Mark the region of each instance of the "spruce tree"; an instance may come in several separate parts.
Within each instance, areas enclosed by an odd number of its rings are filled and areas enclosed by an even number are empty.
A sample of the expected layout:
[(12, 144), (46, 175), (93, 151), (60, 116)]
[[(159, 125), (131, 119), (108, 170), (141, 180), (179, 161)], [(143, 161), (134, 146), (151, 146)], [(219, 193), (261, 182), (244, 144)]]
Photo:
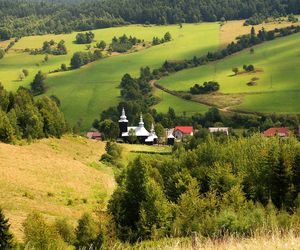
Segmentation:
[(13, 247), (13, 237), (11, 233), (10, 232), (9, 227), (10, 229), (10, 224), (8, 223), (8, 219), (6, 219), (1, 208), (0, 209), (0, 250), (12, 249)]

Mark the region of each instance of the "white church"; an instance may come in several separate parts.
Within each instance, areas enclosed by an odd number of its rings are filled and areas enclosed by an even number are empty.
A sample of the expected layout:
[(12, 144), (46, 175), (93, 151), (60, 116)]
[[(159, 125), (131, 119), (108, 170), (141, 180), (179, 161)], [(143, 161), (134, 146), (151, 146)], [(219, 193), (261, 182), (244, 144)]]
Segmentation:
[(158, 138), (156, 134), (154, 129), (154, 125), (152, 124), (150, 132), (145, 129), (142, 114), (140, 116), (140, 121), (138, 126), (128, 126), (128, 121), (125, 113), (125, 109), (123, 107), (119, 122), (120, 134), (119, 138), (120, 137), (124, 142), (128, 142), (129, 141), (129, 137), (130, 135), (134, 135), (136, 136), (139, 143), (143, 144), (147, 144), (151, 145), (159, 143), (158, 142)]

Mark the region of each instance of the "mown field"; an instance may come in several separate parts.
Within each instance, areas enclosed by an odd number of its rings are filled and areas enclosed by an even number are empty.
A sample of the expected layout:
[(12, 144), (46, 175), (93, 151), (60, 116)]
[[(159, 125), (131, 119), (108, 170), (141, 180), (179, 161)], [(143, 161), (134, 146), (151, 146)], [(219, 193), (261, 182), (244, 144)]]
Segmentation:
[[(201, 24), (185, 24), (181, 29), (178, 25), (166, 26), (157, 26), (145, 27), (140, 25), (94, 30), (95, 36), (95, 41), (105, 40), (109, 44), (113, 36), (120, 36), (124, 34), (135, 36), (144, 40), (150, 42), (154, 36), (162, 37), (168, 30), (174, 39), (170, 42), (133, 53), (114, 56), (95, 62), (77, 70), (53, 74), (48, 74), (47, 84), (49, 88), (47, 94), (49, 95), (54, 94), (62, 100), (62, 108), (66, 115), (69, 121), (73, 124), (81, 118), (86, 129), (91, 125), (93, 119), (97, 118), (101, 111), (117, 103), (120, 91), (118, 87), (120, 81), (123, 75), (127, 73), (137, 76), (141, 66), (159, 67), (166, 59), (177, 60), (188, 58), (196, 54), (200, 55), (210, 50), (216, 49), (219, 45), (219, 29), (220, 27), (218, 23), (205, 23)], [(57, 68), (64, 62), (68, 65), (73, 52), (81, 50), (86, 50), (86, 46), (74, 44), (76, 33), (64, 35), (52, 35), (25, 37), (18, 42), (4, 59), (0, 61), (0, 80), (8, 90), (15, 90), (21, 85), (28, 86), (36, 72), (41, 69), (44, 73)], [(26, 48), (40, 48), (45, 40), (52, 40), (58, 41), (62, 39), (66, 41), (66, 46), (69, 52), (66, 56), (50, 56), (48, 63), (43, 63), (44, 54), (35, 56), (19, 51)], [(17, 81), (18, 75), (24, 67), (30, 71), (30, 76), (22, 82)], [(177, 105), (182, 107), (180, 98)]]
[[(225, 95), (216, 94), (198, 98), (198, 100), (208, 102), (224, 108), (230, 108), (254, 112), (299, 113), (300, 107), (300, 102), (296, 100), (300, 97), (300, 62), (299, 58), (300, 54), (300, 49), (299, 45), (300, 39), (300, 34), (296, 34), (291, 36), (279, 39), (259, 45), (254, 47), (254, 53), (250, 53), (249, 49), (237, 54), (207, 65), (196, 68), (185, 70), (171, 75), (160, 80), (159, 84), (171, 90), (183, 91), (187, 91), (196, 83), (201, 84), (206, 81), (217, 81), (220, 85), (220, 93)], [(238, 67), (241, 72), (244, 64), (248, 65), (253, 64), (258, 71), (249, 73), (242, 73), (235, 76), (231, 69)], [(254, 86), (248, 86), (247, 83), (251, 82), (253, 78), (257, 78)]]

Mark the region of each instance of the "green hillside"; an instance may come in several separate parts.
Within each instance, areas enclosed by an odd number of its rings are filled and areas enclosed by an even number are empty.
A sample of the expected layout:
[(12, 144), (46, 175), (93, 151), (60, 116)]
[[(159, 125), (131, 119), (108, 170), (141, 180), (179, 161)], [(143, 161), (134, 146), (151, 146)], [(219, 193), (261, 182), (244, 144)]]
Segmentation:
[[(296, 100), (300, 97), (300, 62), (299, 58), (300, 54), (300, 49), (299, 44), (300, 38), (300, 34), (296, 34), (291, 36), (279, 39), (254, 47), (254, 53), (250, 53), (249, 49), (220, 61), (196, 68), (185, 70), (164, 78), (158, 82), (168, 89), (180, 91), (187, 91), (195, 84), (213, 80), (219, 82), (220, 86), (220, 92), (227, 95), (220, 95), (218, 100), (217, 95), (206, 96), (206, 99), (220, 106), (250, 111), (288, 113), (299, 113), (300, 107), (300, 102)], [(248, 65), (253, 64), (258, 71), (249, 73), (243, 73), (233, 76), (232, 68), (238, 67), (241, 72), (244, 64)], [(257, 78), (255, 86), (248, 86), (247, 83), (251, 82), (253, 78)]]
[[(56, 94), (62, 101), (62, 108), (65, 113), (68, 120), (73, 124), (81, 118), (86, 129), (87, 129), (100, 112), (110, 106), (115, 105), (118, 101), (119, 91), (118, 87), (121, 77), (126, 73), (138, 75), (140, 67), (147, 66), (154, 68), (160, 66), (166, 59), (177, 60), (189, 58), (196, 54), (201, 55), (208, 51), (217, 49), (219, 45), (219, 23), (204, 23), (202, 24), (185, 24), (181, 29), (178, 25), (164, 26), (155, 26), (147, 27), (140, 25), (94, 30), (96, 41), (105, 40), (108, 44), (114, 36), (120, 36), (124, 34), (135, 36), (150, 42), (154, 36), (161, 37), (169, 30), (173, 38), (171, 42), (145, 49), (135, 53), (112, 56), (93, 63), (77, 70), (53, 74), (48, 75), (47, 85), (50, 87), (46, 95)], [(23, 85), (28, 86), (34, 75), (39, 70), (45, 72), (59, 68), (62, 63), (68, 64), (73, 52), (81, 50), (86, 50), (86, 46), (74, 44), (76, 33), (64, 35), (51, 35), (27, 37), (21, 39), (13, 48), (4, 59), (0, 61), (0, 80), (8, 90), (15, 90), (18, 86)], [(68, 55), (62, 56), (50, 56), (48, 63), (42, 63), (44, 55), (33, 56), (17, 50), (28, 48), (40, 48), (43, 42), (52, 39), (56, 41), (65, 40), (68, 51)], [(18, 75), (24, 67), (30, 71), (30, 76), (22, 82), (17, 81)], [(185, 104), (179, 102), (178, 107)]]

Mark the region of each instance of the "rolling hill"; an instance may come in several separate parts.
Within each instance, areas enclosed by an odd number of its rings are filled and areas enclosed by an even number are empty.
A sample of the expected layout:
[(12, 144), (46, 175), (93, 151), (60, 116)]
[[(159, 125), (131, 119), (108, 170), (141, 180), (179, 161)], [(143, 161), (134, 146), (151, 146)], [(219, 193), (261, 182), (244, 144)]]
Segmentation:
[[(218, 93), (207, 95), (193, 97), (194, 100), (218, 106), (222, 108), (253, 112), (280, 113), (299, 113), (300, 104), (297, 100), (300, 95), (300, 84), (299, 80), (300, 74), (299, 70), (300, 64), (299, 56), (300, 52), (299, 42), (300, 38), (299, 33), (291, 36), (282, 38), (259, 45), (254, 47), (254, 53), (250, 53), (249, 49), (243, 51), (239, 53), (207, 65), (196, 68), (185, 70), (171, 75), (160, 80), (159, 84), (170, 90), (183, 91), (188, 91), (196, 83), (201, 84), (206, 81), (217, 81), (220, 85), (220, 89)], [(257, 70), (250, 73), (243, 73), (243, 65), (248, 65), (253, 64)], [(242, 73), (235, 76), (231, 70), (237, 66)], [(254, 82), (253, 87), (246, 84), (252, 81)]]
[[(80, 216), (85, 212), (92, 212), (98, 207), (104, 208), (116, 185), (114, 177), (114, 169), (99, 162), (100, 157), (105, 151), (105, 143), (86, 139), (82, 137), (70, 135), (66, 135), (61, 139), (45, 139), (36, 141), (29, 145), (11, 145), (0, 143), (0, 205), (4, 210), (6, 215), (9, 219), (12, 227), (12, 231), (18, 240), (22, 240), (23, 233), (22, 224), (24, 220), (31, 211), (40, 211), (48, 220), (52, 221), (56, 218), (66, 218), (75, 225)], [(123, 151), (122, 160), (125, 165), (139, 154), (137, 151), (162, 152), (169, 152), (170, 148), (139, 145), (132, 145), (122, 144)]]
[[(47, 95), (56, 94), (62, 101), (62, 109), (66, 115), (67, 119), (73, 124), (79, 119), (83, 119), (84, 128), (88, 129), (94, 119), (98, 117), (101, 111), (113, 105), (117, 104), (120, 91), (118, 87), (122, 76), (127, 72), (137, 77), (140, 67), (148, 66), (152, 68), (160, 66), (167, 59), (178, 60), (191, 57), (196, 54), (202, 54), (215, 49), (219, 46), (219, 23), (205, 23), (201, 24), (185, 24), (181, 30), (178, 25), (160, 26), (155, 26), (147, 27), (140, 25), (94, 30), (96, 41), (104, 40), (109, 44), (113, 36), (120, 36), (124, 34), (135, 36), (150, 42), (154, 36), (161, 37), (169, 30), (173, 38), (171, 42), (156, 46), (133, 53), (129, 54), (124, 54), (103, 59), (76, 70), (48, 75), (47, 84), (49, 88)], [(86, 45), (78, 45), (73, 43), (76, 33), (64, 35), (52, 35), (25, 37), (19, 41), (0, 63), (0, 80), (8, 90), (15, 90), (21, 85), (27, 86), (32, 80), (35, 74), (39, 70), (46, 72), (59, 68), (62, 63), (69, 64), (73, 52), (86, 50)], [(68, 51), (68, 55), (62, 56), (49, 56), (49, 61), (46, 63), (41, 63), (45, 55), (30, 55), (19, 50), (27, 48), (40, 48), (43, 42), (52, 39), (56, 41), (65, 40)], [(23, 68), (28, 69), (30, 73), (29, 77), (22, 82), (17, 81), (18, 76)]]
[[(133, 53), (121, 54), (105, 58), (85, 66), (78, 70), (48, 74), (47, 84), (48, 88), (47, 95), (56, 95), (62, 100), (62, 109), (71, 125), (75, 124), (78, 120), (82, 120), (83, 130), (89, 129), (93, 120), (105, 109), (118, 103), (120, 94), (119, 83), (122, 76), (127, 72), (137, 77), (140, 67), (150, 66), (152, 69), (160, 66), (166, 60), (177, 60), (188, 59), (196, 55), (200, 56), (223, 47), (241, 34), (250, 33), (251, 26), (243, 26), (243, 21), (230, 21), (222, 25), (218, 23), (186, 24), (181, 28), (177, 25), (155, 26), (132, 25), (128, 26), (94, 30), (95, 40), (92, 45), (101, 40), (105, 40), (109, 44), (113, 37), (125, 34), (135, 36), (150, 42), (154, 36), (161, 37), (168, 31), (172, 34), (173, 40), (167, 43), (139, 50)], [(172, 90), (179, 90), (186, 91), (194, 84), (201, 81), (217, 79), (221, 85), (221, 92), (227, 94), (207, 101), (211, 104), (216, 104), (223, 107), (223, 102), (237, 109), (268, 112), (275, 111), (281, 112), (282, 102), (269, 109), (266, 104), (271, 97), (270, 93), (282, 89), (286, 91), (294, 90), (297, 85), (297, 74), (290, 74), (285, 70), (293, 71), (297, 66), (297, 56), (292, 57), (295, 63), (291, 61), (290, 55), (296, 55), (298, 51), (296, 47), (298, 36), (293, 37), (273, 42), (282, 46), (279, 51), (270, 49), (265, 50), (269, 45), (258, 46), (254, 55), (244, 52), (230, 58), (202, 67), (181, 72), (162, 79), (159, 83)], [(76, 33), (69, 34), (24, 37), (14, 45), (4, 59), (0, 60), (0, 80), (6, 89), (14, 91), (20, 86), (28, 86), (39, 69), (46, 73), (59, 68), (62, 63), (69, 65), (72, 54), (77, 51), (87, 51), (86, 45), (79, 45), (74, 43)], [(153, 93), (162, 100), (155, 108), (161, 112), (166, 112), (171, 105), (180, 114), (190, 115), (196, 112), (205, 112), (209, 107), (205, 105), (181, 99), (156, 89)], [(27, 48), (41, 48), (43, 42), (53, 39), (56, 41), (65, 40), (68, 51), (68, 55), (58, 56), (49, 56), (49, 62), (43, 62), (44, 55), (30, 55), (23, 50)], [(229, 77), (232, 67), (241, 67), (245, 63), (252, 63), (264, 70), (259, 76), (258, 86), (249, 87), (245, 84), (252, 78), (244, 74), (237, 77)], [(257, 30), (264, 26), (267, 30), (290, 25), (290, 22), (276, 22), (256, 26)], [(282, 71), (280, 59), (291, 62), (291, 69), (288, 63), (284, 63), (288, 69), (284, 69), (286, 73), (279, 77), (277, 72)], [(18, 76), (24, 68), (29, 70), (29, 76), (23, 81), (18, 81)], [(285, 112), (294, 112), (298, 105), (291, 103), (292, 99), (288, 98), (290, 108)], [(286, 81), (293, 81), (292, 86), (281, 84), (282, 77), (288, 74)], [(265, 57), (274, 53), (282, 53), (276, 58), (265, 59)], [(273, 89), (269, 90), (271, 75), (272, 73)], [(276, 95), (282, 97), (285, 92), (276, 92)], [(259, 102), (253, 106), (252, 98)], [(2, 42), (1, 46), (5, 46), (8, 42)], [(292, 96), (298, 95), (293, 91)], [(273, 69), (274, 73), (268, 71)], [(277, 68), (276, 63), (280, 64)], [(228, 94), (232, 94), (229, 98)]]

